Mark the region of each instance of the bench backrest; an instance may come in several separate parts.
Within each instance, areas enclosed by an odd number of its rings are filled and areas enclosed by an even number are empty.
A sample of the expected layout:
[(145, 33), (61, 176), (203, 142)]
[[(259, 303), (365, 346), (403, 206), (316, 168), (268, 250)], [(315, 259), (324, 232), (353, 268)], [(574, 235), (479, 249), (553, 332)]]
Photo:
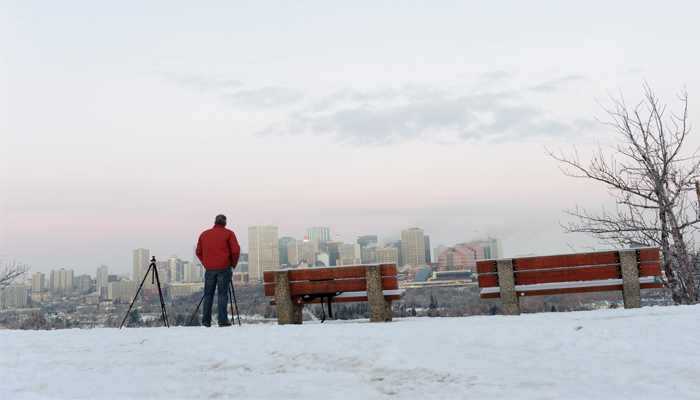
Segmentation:
[[(319, 267), (300, 269), (287, 269), (289, 278), (290, 294), (293, 296), (343, 292), (357, 292), (366, 290), (366, 274), (365, 265), (357, 265), (353, 266)], [(397, 267), (395, 263), (381, 264), (382, 290), (398, 290)], [(265, 296), (274, 296), (274, 270), (263, 271)]]
[[(536, 257), (512, 258), (515, 285), (521, 285), (614, 279), (621, 279), (620, 256), (617, 250)], [(637, 248), (636, 253), (639, 277), (660, 276), (661, 272), (658, 248)], [(478, 282), (480, 288), (494, 287), (498, 286), (497, 260), (478, 260), (477, 264)], [(556, 291), (559, 293), (576, 292), (576, 290), (571, 289)], [(484, 297), (499, 297), (497, 293)], [(653, 285), (648, 287), (659, 287), (659, 285)]]

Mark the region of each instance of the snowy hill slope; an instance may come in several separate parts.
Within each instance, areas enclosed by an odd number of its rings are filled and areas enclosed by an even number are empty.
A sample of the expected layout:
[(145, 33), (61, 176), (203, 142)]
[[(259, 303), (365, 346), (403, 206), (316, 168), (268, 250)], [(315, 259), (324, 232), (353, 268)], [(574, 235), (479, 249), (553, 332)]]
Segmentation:
[(406, 399), (461, 398), (688, 398), (700, 399), (700, 306), (682, 306), (523, 315), (519, 317), (488, 316), (461, 318), (419, 318), (397, 319), (392, 323), (371, 324), (366, 321), (330, 321), (297, 326), (247, 325), (224, 328), (161, 328), (36, 331), (0, 331), (0, 392), (3, 398), (81, 398), (100, 399), (123, 398), (195, 398), (322, 399), (397, 398)]

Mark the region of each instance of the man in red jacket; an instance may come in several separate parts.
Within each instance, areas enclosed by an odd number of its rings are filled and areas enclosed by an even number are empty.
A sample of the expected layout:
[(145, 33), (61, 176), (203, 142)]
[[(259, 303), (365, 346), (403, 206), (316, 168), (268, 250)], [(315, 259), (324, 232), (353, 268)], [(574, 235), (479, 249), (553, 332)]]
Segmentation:
[(214, 292), (218, 286), (218, 320), (219, 326), (232, 326), (228, 319), (227, 309), (229, 286), (232, 280), (232, 271), (237, 265), (240, 254), (240, 247), (233, 231), (225, 228), (227, 221), (225, 215), (216, 215), (214, 228), (205, 231), (199, 236), (196, 254), (206, 270), (205, 275), (204, 302), (202, 324), (207, 327), (211, 326), (212, 309)]

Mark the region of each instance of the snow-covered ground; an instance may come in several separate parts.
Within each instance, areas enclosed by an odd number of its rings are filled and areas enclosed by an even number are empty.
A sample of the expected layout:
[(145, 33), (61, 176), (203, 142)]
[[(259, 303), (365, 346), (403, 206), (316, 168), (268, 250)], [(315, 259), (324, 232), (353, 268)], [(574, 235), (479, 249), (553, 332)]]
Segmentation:
[(387, 398), (410, 399), (447, 398), (533, 398), (556, 399), (585, 398), (628, 398), (641, 399), (700, 398), (700, 305), (521, 315), (517, 317), (489, 316), (461, 318), (410, 318), (375, 324), (365, 321), (331, 321), (293, 326), (259, 324), (220, 328), (198, 327), (37, 331), (0, 331), (0, 398), (22, 398), (108, 399), (117, 398), (176, 398), (335, 399)]

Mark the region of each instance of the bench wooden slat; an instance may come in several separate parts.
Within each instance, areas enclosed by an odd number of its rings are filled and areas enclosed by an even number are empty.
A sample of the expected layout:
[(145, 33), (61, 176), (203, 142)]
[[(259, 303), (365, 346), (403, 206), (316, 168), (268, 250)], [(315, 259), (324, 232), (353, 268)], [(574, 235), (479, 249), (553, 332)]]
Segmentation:
[[(515, 280), (521, 285), (561, 282), (583, 281), (609, 279), (616, 279), (622, 273), (616, 269), (617, 265), (610, 265), (608, 266), (586, 267), (555, 269), (522, 271), (513, 271), (519, 275)], [(657, 276), (661, 275), (661, 268), (659, 262), (642, 263), (642, 268), (638, 270), (644, 276)], [(478, 281), (479, 287), (495, 287), (498, 281), (497, 274), (483, 274), (478, 276)]]
[[(356, 302), (367, 302), (368, 300), (365, 292), (350, 292), (344, 293), (342, 295), (334, 297), (332, 300), (333, 303)], [(385, 300), (400, 300), (405, 295), (406, 289), (400, 289), (398, 290), (384, 290), (383, 292)], [(321, 302), (321, 299), (315, 299), (310, 301), (305, 301), (301, 300), (301, 303), (296, 304), (317, 304)], [(276, 305), (276, 301), (271, 300), (269, 305)], [(301, 299), (296, 299), (292, 301), (298, 302)]]
[[(289, 287), (291, 296), (299, 295), (344, 292), (357, 292), (366, 290), (366, 278), (356, 278), (354, 279), (335, 280), (325, 281), (290, 282)], [(382, 277), (382, 288), (385, 290), (394, 290), (398, 289), (398, 282), (396, 277)], [(274, 284), (264, 284), (265, 296), (274, 296)]]
[[(619, 257), (615, 257), (616, 250), (607, 251), (561, 255), (513, 258), (516, 262), (514, 266), (517, 266), (518, 271), (541, 269), (559, 268), (585, 266), (594, 266), (614, 264)], [(641, 252), (638, 256), (642, 262), (659, 261), (659, 248), (639, 248), (634, 250)], [(479, 260), (477, 263), (477, 273), (481, 274), (494, 272), (494, 260)]]
[[(287, 270), (289, 275), (290, 282), (295, 281), (305, 281), (314, 280), (335, 279), (358, 278), (365, 277), (365, 265), (357, 266), (318, 267), (300, 269), (291, 269)], [(397, 276), (397, 266), (393, 264), (381, 264), (381, 276)], [(264, 283), (274, 283), (274, 270), (264, 271)]]
[[(515, 286), (517, 296), (526, 296), (545, 295), (575, 293), (623, 290), (622, 279), (613, 279), (615, 280), (579, 282), (573, 282), (554, 284), (539, 284), (535, 285)], [(654, 281), (651, 277), (640, 278), (640, 289), (663, 288), (663, 283)], [(497, 288), (484, 288), (480, 294), (481, 299), (494, 298), (500, 298), (500, 293)]]

